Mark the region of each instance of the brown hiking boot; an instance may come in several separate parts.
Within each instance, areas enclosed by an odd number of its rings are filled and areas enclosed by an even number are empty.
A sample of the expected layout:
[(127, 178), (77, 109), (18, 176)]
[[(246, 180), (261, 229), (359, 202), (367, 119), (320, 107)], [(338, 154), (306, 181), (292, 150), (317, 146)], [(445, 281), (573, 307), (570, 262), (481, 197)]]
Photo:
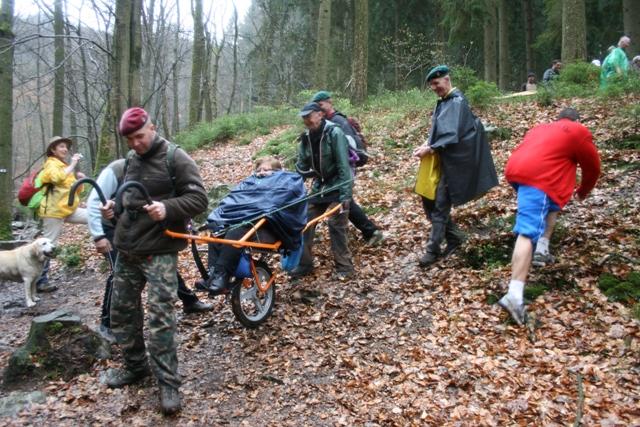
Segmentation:
[(168, 385), (164, 384), (160, 384), (159, 386), (161, 401), (161, 410), (164, 415), (173, 415), (181, 410), (181, 406), (179, 394), (179, 391)]

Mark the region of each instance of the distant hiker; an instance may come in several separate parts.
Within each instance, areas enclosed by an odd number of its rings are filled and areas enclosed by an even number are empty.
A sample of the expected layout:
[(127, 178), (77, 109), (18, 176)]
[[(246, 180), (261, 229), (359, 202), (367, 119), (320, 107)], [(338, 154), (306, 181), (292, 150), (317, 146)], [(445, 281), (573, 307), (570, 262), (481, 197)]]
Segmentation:
[[(459, 249), (462, 243), (458, 228), (452, 219), (451, 210), (453, 205), (460, 206), (476, 198), (498, 184), (497, 176), (484, 128), (481, 122), (471, 110), (465, 97), (458, 89), (452, 88), (448, 66), (442, 65), (430, 70), (426, 79), (439, 98), (433, 114), (431, 131), (426, 142), (414, 150), (413, 155), (421, 159), (421, 164), (415, 191), (422, 197), (424, 211), (432, 225), (426, 249), (426, 253), (419, 261), (419, 265), (423, 268), (434, 264), (441, 255), (447, 256)], [(440, 244), (446, 239), (447, 245), (443, 252)]]
[(552, 67), (548, 69), (544, 72), (542, 82), (543, 84), (547, 84), (552, 81), (558, 76), (560, 75), (560, 71), (559, 71), (562, 67), (562, 63), (559, 59), (555, 59), (552, 63)]
[(521, 87), (521, 92), (528, 91), (534, 91), (534, 93), (537, 89), (537, 86), (535, 82), (535, 73), (531, 72), (529, 72), (527, 82), (523, 83)]
[[(352, 199), (353, 178), (349, 161), (349, 147), (347, 139), (338, 125), (323, 118), (322, 109), (318, 103), (311, 102), (303, 106), (299, 115), (308, 129), (301, 135), (296, 166), (296, 171), (305, 178), (313, 178), (308, 208), (308, 221), (312, 220), (338, 205), (342, 208), (327, 219), (336, 273), (334, 279), (355, 277), (355, 272), (351, 253), (348, 246), (349, 207)], [(302, 256), (298, 266), (288, 273), (292, 277), (299, 277), (311, 274), (314, 268), (312, 250), (316, 223), (305, 230)]]
[[(111, 307), (111, 326), (124, 358), (124, 369), (117, 370), (105, 381), (110, 388), (121, 388), (139, 381), (153, 373), (158, 378), (162, 412), (167, 415), (181, 411), (179, 391), (182, 380), (178, 370), (175, 310), (174, 305), (178, 288), (177, 277), (178, 252), (187, 246), (187, 240), (170, 238), (163, 232), (162, 221), (172, 231), (187, 233), (186, 220), (206, 211), (208, 199), (197, 165), (182, 149), (175, 149), (175, 177), (171, 177), (167, 170), (167, 157), (171, 143), (158, 135), (145, 110), (138, 108), (132, 108), (124, 112), (119, 125), (120, 133), (135, 152), (131, 157), (125, 175), (124, 182), (137, 181), (145, 184), (153, 203), (148, 205), (141, 191), (134, 189), (124, 194), (122, 200), (125, 211), (118, 220), (114, 242), (118, 251)], [(144, 316), (142, 294), (147, 282), (147, 305), (150, 363), (143, 335)], [(100, 208), (105, 218), (113, 218), (114, 201), (108, 200), (107, 205)]]
[[(369, 245), (374, 245), (382, 243), (387, 238), (370, 219), (356, 202), (352, 200), (349, 207), (349, 221), (361, 232), (364, 239)], [(347, 117), (343, 115), (334, 109), (330, 93), (325, 91), (320, 91), (314, 95), (311, 102), (317, 102), (322, 109), (324, 118), (333, 122), (340, 126), (347, 139), (352, 138), (357, 146), (356, 140), (360, 137), (355, 132)]]
[[(537, 125), (530, 130), (512, 154), (507, 163), (505, 173), (506, 179), (517, 192), (518, 207), (514, 232), (518, 235), (512, 258), (512, 272), (507, 294), (498, 302), (510, 315), (515, 322), (521, 325), (527, 321), (523, 296), (523, 291), (532, 260), (533, 245), (537, 244), (533, 259), (535, 265), (542, 266), (555, 259), (549, 252), (549, 242), (557, 220), (559, 211), (567, 204), (572, 195), (578, 201), (583, 201), (594, 187), (600, 174), (600, 160), (589, 130), (580, 123), (579, 113), (572, 108), (562, 110), (556, 122)], [(575, 190), (577, 165), (581, 168), (581, 182)]]
[[(110, 268), (109, 275), (106, 282), (99, 328), (100, 333), (109, 343), (116, 343), (111, 327), (111, 303), (116, 259), (119, 252), (114, 245), (115, 225), (101, 215), (100, 208), (101, 203), (97, 191), (93, 188), (87, 200), (88, 226), (97, 251), (105, 256)], [(123, 184), (126, 159), (120, 159), (114, 161), (104, 168), (99, 175), (96, 182), (107, 198), (113, 199), (118, 189)], [(183, 304), (183, 312), (188, 313), (194, 313), (209, 312), (213, 310), (213, 305), (202, 303), (192, 290), (187, 287), (182, 277), (178, 274), (178, 286), (177, 295)]]
[[(44, 165), (41, 180), (45, 194), (41, 202), (37, 215), (42, 218), (43, 228), (43, 237), (50, 239), (56, 247), (62, 231), (63, 223), (87, 224), (87, 211), (83, 208), (79, 208), (79, 196), (85, 187), (81, 185), (77, 188), (72, 207), (68, 205), (70, 190), (77, 179), (86, 177), (82, 172), (76, 172), (75, 177), (73, 172), (83, 156), (79, 153), (72, 155), (69, 165), (65, 161), (72, 145), (71, 139), (55, 136), (49, 140), (49, 144), (46, 151), (47, 159)], [(51, 260), (47, 260), (41, 276), (37, 281), (35, 289), (39, 292), (48, 292), (56, 290), (58, 286), (48, 281), (48, 273)]]
[(635, 72), (636, 71), (640, 71), (640, 55), (638, 55), (633, 58), (632, 63)]
[(602, 63), (601, 80), (601, 87), (606, 87), (608, 83), (607, 80), (611, 77), (617, 75), (621, 76), (629, 67), (629, 62), (625, 50), (630, 44), (630, 38), (626, 36), (622, 36), (618, 43), (618, 46), (609, 53)]

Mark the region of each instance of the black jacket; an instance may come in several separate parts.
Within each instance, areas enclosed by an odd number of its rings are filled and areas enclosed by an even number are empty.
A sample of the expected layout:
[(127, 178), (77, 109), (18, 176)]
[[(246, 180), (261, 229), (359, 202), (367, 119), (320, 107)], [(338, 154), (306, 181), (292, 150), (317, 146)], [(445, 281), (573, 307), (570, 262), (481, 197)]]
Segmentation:
[(442, 166), (442, 173), (441, 178), (445, 179), (452, 202), (456, 206), (462, 205), (474, 199), (498, 184), (497, 175), (483, 124), (472, 112), (466, 99), (458, 89), (455, 89), (444, 98), (438, 101), (433, 115), (431, 132), (429, 136), (428, 144), (439, 152)]

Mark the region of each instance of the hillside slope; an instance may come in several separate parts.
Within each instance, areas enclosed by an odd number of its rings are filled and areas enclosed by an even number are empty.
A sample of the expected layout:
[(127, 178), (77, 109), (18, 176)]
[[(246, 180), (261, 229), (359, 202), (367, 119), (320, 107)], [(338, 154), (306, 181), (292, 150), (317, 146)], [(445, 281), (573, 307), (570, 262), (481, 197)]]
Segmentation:
[[(124, 390), (110, 391), (97, 379), (108, 366), (118, 366), (121, 360), (99, 364), (93, 372), (67, 383), (60, 381), (41, 386), (49, 396), (45, 405), (36, 405), (12, 419), (0, 419), (0, 425), (110, 425), (347, 426), (503, 426), (507, 425), (562, 426), (573, 424), (579, 416), (583, 425), (617, 426), (640, 425), (639, 381), (640, 329), (627, 304), (608, 301), (597, 286), (597, 279), (604, 271), (623, 277), (637, 269), (640, 157), (635, 149), (621, 149), (619, 142), (638, 132), (632, 119), (620, 116), (620, 108), (640, 102), (631, 96), (612, 105), (590, 100), (577, 100), (542, 109), (534, 103), (506, 103), (479, 114), (484, 122), (509, 130), (510, 138), (491, 143), (501, 185), (479, 200), (454, 211), (455, 217), (468, 234), (465, 250), (423, 271), (416, 265), (425, 248), (429, 227), (417, 196), (412, 191), (418, 164), (410, 152), (425, 139), (430, 112), (399, 119), (387, 127), (373, 125), (380, 117), (362, 117), (374, 158), (357, 176), (357, 199), (389, 238), (381, 247), (367, 247), (354, 229), (350, 233), (358, 277), (349, 281), (331, 281), (331, 257), (326, 226), (319, 226), (315, 274), (293, 283), (282, 274), (277, 281), (277, 304), (271, 317), (257, 330), (246, 330), (234, 319), (229, 305), (219, 296), (212, 315), (186, 315), (179, 311), (183, 412), (173, 419), (160, 416), (156, 380), (150, 379)], [(551, 250), (559, 257), (554, 265), (533, 271), (529, 281), (546, 289), (529, 307), (542, 323), (533, 344), (494, 302), (506, 289), (510, 272), (508, 264), (513, 239), (510, 220), (516, 209), (514, 194), (502, 176), (506, 159), (527, 130), (536, 124), (553, 120), (564, 106), (576, 107), (593, 133), (603, 162), (603, 174), (595, 191), (584, 204), (570, 203), (562, 216)], [(265, 145), (265, 137), (243, 147), (230, 143), (194, 153), (207, 185), (239, 182), (251, 172), (251, 156)], [(88, 291), (70, 295), (64, 286), (55, 294), (45, 295), (38, 311), (57, 308), (56, 302), (83, 307), (87, 322), (95, 324), (105, 275), (96, 271), (100, 258), (93, 254), (85, 263), (91, 277), (79, 277)], [(11, 350), (26, 336), (33, 310), (13, 308), (0, 318), (4, 349), (0, 361), (5, 365)], [(181, 271), (191, 286), (198, 276), (190, 253), (181, 255)], [(62, 239), (63, 244), (79, 240), (85, 229), (68, 227)], [(92, 245), (86, 238), (80, 242), (90, 254)]]

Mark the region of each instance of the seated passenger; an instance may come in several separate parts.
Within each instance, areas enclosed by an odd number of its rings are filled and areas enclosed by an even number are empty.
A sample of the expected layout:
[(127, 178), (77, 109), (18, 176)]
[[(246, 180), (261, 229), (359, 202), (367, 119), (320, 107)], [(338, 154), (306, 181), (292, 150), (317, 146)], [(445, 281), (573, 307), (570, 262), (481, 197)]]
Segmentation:
[[(284, 249), (295, 250), (301, 247), (302, 231), (306, 225), (307, 213), (306, 191), (303, 178), (299, 174), (283, 171), (280, 162), (271, 156), (258, 158), (254, 165), (254, 173), (234, 188), (231, 192), (207, 218), (207, 228), (214, 231), (228, 229), (224, 234), (226, 240), (240, 240), (261, 218), (266, 217), (267, 221), (248, 240), (264, 243), (274, 243), (280, 240)], [(227, 290), (230, 279), (234, 274), (245, 249), (236, 247), (231, 244), (209, 243), (209, 277), (205, 286), (211, 292), (220, 293)], [(217, 233), (217, 237), (223, 237)]]

